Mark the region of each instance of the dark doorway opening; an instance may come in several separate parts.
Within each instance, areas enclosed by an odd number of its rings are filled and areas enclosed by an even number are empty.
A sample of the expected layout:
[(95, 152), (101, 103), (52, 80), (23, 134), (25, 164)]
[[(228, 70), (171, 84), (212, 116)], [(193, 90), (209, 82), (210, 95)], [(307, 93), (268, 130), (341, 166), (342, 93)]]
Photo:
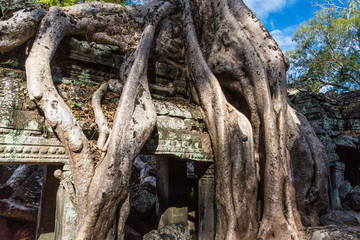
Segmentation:
[(357, 185), (360, 186), (360, 153), (359, 149), (350, 147), (338, 146), (337, 145), (336, 152), (339, 157), (340, 161), (344, 163), (345, 165), (344, 179), (349, 181), (353, 187)]

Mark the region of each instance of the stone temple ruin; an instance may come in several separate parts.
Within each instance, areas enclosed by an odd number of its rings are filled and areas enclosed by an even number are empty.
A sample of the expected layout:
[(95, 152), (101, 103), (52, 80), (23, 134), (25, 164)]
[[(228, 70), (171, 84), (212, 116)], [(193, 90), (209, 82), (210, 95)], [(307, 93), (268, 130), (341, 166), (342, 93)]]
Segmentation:
[(360, 91), (346, 93), (339, 95), (336, 93), (331, 92), (321, 95), (299, 90), (293, 91), (289, 90), (289, 98), (297, 110), (306, 116), (314, 129), (317, 135), (324, 145), (327, 151), (330, 169), (330, 203), (332, 209), (345, 209), (360, 210), (360, 146)]
[[(156, 129), (142, 150), (133, 167), (132, 182), (129, 191), (131, 195), (131, 210), (125, 233), (125, 239), (139, 239), (152, 229), (160, 229), (164, 226), (172, 224), (183, 224), (187, 226), (194, 239), (214, 239), (214, 181), (213, 158), (210, 140), (204, 124), (201, 108), (189, 102), (186, 77), (179, 68), (155, 61), (150, 63), (149, 70), (150, 88), (158, 116)], [(26, 45), (12, 52), (0, 56), (0, 225), (4, 226), (0, 233), (0, 239), (23, 239), (25, 234), (37, 239), (73, 239), (74, 229), (67, 229), (76, 218), (74, 207), (74, 188), (71, 181), (71, 174), (65, 150), (34, 104), (27, 98), (24, 67)], [(330, 196), (332, 209), (349, 209), (360, 210), (360, 160), (359, 144), (360, 126), (360, 92), (351, 93), (335, 98), (317, 95), (297, 90), (288, 92), (290, 99), (295, 107), (307, 117), (327, 149), (331, 167)], [(53, 61), (52, 72), (59, 92), (69, 103), (88, 138), (97, 140), (97, 128), (84, 118), (84, 112), (89, 111), (81, 102), (87, 97), (86, 86), (93, 86), (112, 78), (117, 78), (122, 57), (115, 46), (95, 45), (71, 37), (62, 42)], [(104, 99), (105, 107), (115, 103), (118, 98), (114, 97)], [(57, 169), (62, 169), (65, 174), (59, 180), (55, 177)], [(111, 239), (117, 235), (115, 228)]]
[[(130, 189), (132, 206), (135, 212), (129, 219), (129, 229), (133, 228), (142, 235), (154, 228), (176, 223), (188, 224), (188, 213), (191, 217), (192, 228), (197, 231), (199, 239), (212, 239), (214, 234), (214, 182), (213, 159), (210, 139), (204, 125), (200, 107), (190, 104), (187, 97), (186, 78), (179, 68), (154, 61), (149, 72), (150, 86), (158, 116), (156, 129), (142, 150), (142, 159), (156, 159), (156, 163), (148, 164), (138, 158), (135, 162), (135, 173), (138, 166), (139, 177), (134, 176), (134, 181), (140, 177), (145, 183)], [(36, 226), (36, 238), (51, 234), (58, 239), (71, 239), (75, 231), (66, 228), (69, 222), (76, 220), (72, 199), (74, 190), (71, 181), (71, 175), (67, 156), (64, 148), (33, 103), (26, 96), (23, 49), (19, 49), (9, 54), (1, 55), (0, 82), (0, 161), (1, 167), (0, 178), (2, 186), (11, 185), (13, 165), (40, 165), (45, 167), (34, 166), (28, 167), (17, 180), (17, 185), (9, 188), (10, 195), (0, 200), (0, 218), (32, 223)], [(116, 47), (99, 45), (93, 48), (87, 43), (71, 38), (63, 42), (56, 55), (52, 69), (58, 89), (64, 98), (69, 98), (75, 107), (79, 108), (81, 99), (86, 94), (79, 86), (94, 85), (111, 78), (116, 78), (119, 71), (116, 67), (123, 57), (116, 52)], [(29, 203), (13, 196), (30, 178), (36, 168), (39, 199)], [(79, 122), (89, 139), (97, 139), (97, 130), (79, 117)], [(58, 180), (53, 175), (57, 169), (62, 169), (68, 177)], [(61, 84), (67, 84), (71, 86), (68, 92), (64, 91)], [(153, 171), (156, 178), (147, 177), (149, 171)], [(149, 224), (144, 223), (144, 217), (152, 219)]]

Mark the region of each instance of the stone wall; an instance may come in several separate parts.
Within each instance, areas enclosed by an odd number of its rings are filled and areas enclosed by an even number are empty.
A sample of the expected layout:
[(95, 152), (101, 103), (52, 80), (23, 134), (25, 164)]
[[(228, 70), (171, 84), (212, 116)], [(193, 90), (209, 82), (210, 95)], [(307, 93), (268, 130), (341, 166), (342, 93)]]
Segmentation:
[[(170, 198), (175, 194), (170, 191), (167, 197), (160, 198), (168, 204), (161, 207), (172, 209), (163, 214), (169, 221), (177, 223), (177, 218), (187, 225), (187, 172), (186, 161), (195, 161), (199, 166), (207, 168), (213, 162), (213, 158), (210, 139), (204, 123), (201, 108), (189, 101), (189, 96), (185, 74), (181, 69), (167, 64), (151, 60), (148, 72), (149, 86), (158, 117), (156, 128), (140, 153), (147, 155), (161, 155), (170, 160), (169, 166), (176, 164), (183, 166), (182, 179), (178, 181), (169, 181), (167, 190), (162, 186), (156, 189), (156, 184), (155, 173), (156, 169), (146, 164), (139, 164), (140, 160), (135, 161), (131, 185), (129, 189), (131, 196), (131, 214), (128, 220), (126, 231), (132, 228), (132, 233), (140, 237), (152, 229), (156, 228), (155, 201), (158, 201), (156, 191), (166, 191), (179, 188), (173, 185), (180, 184), (185, 205), (182, 214), (173, 214), (173, 207)], [(68, 167), (68, 159), (65, 149), (56, 137), (55, 133), (47, 124), (41, 112), (36, 107), (35, 103), (28, 98), (26, 88), (26, 78), (24, 70), (26, 46), (22, 46), (9, 53), (0, 54), (0, 180), (3, 175), (4, 181), (0, 182), (0, 196), (2, 190), (9, 187), (6, 180), (10, 177), (13, 171), (1, 164), (6, 164), (13, 169), (22, 169), (12, 164), (65, 165), (64, 170), (71, 175)], [(51, 64), (53, 79), (60, 95), (71, 104), (82, 107), (87, 106), (84, 100), (89, 100), (82, 88), (84, 85), (94, 89), (101, 83), (110, 79), (119, 78), (119, 67), (123, 58), (115, 46), (98, 45), (73, 38), (68, 38), (62, 42)], [(24, 220), (32, 223), (33, 233), (35, 221), (37, 221), (37, 238), (43, 233), (54, 230), (53, 225), (55, 210), (54, 205), (50, 202), (57, 202), (57, 237), (71, 238), (73, 231), (62, 223), (76, 220), (71, 201), (66, 191), (66, 183), (61, 183), (56, 195), (59, 184), (51, 175), (58, 166), (47, 166), (44, 173), (46, 177), (42, 180), (42, 168), (37, 172), (38, 184), (42, 184), (42, 192), (36, 184), (36, 190), (27, 185), (25, 191), (38, 193), (37, 200), (31, 207), (31, 219)], [(98, 134), (96, 126), (78, 116), (75, 108), (69, 106), (89, 139), (95, 142)], [(213, 203), (213, 191), (210, 192), (200, 208), (205, 211), (209, 222), (214, 220)], [(10, 221), (11, 216), (1, 219), (3, 212), (8, 212), (1, 204), (11, 199), (4, 195), (0, 197), (0, 221)], [(104, 100), (104, 109), (114, 108), (119, 97)], [(179, 169), (162, 168), (170, 176), (178, 175)], [(14, 204), (18, 204), (20, 213), (26, 216), (30, 214), (20, 212), (23, 207), (15, 198)], [(214, 186), (213, 175), (207, 183), (212, 189)], [(207, 226), (210, 235), (214, 231)], [(36, 218), (38, 208), (40, 212)]]
[(328, 156), (330, 168), (330, 190), (332, 209), (346, 209), (350, 208), (359, 210), (360, 206), (360, 188), (356, 185), (360, 185), (360, 147), (360, 91), (346, 93), (339, 95), (335, 93), (317, 94), (305, 91), (293, 90), (289, 92), (289, 97), (291, 102), (297, 110), (306, 116), (318, 136), (326, 148)]
[[(24, 69), (25, 47), (21, 47), (6, 55), (0, 54), (0, 162), (7, 163), (25, 163), (52, 164), (67, 163), (67, 157), (64, 149), (35, 107), (34, 103), (29, 100), (26, 95), (26, 85)], [(160, 62), (151, 62), (149, 69), (150, 88), (158, 116), (157, 126), (151, 137), (144, 146), (142, 153), (147, 154), (171, 154), (182, 159), (212, 162), (212, 150), (209, 136), (206, 132), (200, 107), (189, 102), (185, 76), (181, 69)], [(118, 51), (118, 47), (101, 45), (92, 46), (88, 43), (74, 38), (69, 38), (62, 43), (54, 58), (52, 65), (53, 80), (57, 86), (61, 84), (80, 85), (97, 85), (112, 78), (118, 78), (119, 67), (123, 57)], [(79, 121), (89, 138), (96, 135), (86, 123)]]

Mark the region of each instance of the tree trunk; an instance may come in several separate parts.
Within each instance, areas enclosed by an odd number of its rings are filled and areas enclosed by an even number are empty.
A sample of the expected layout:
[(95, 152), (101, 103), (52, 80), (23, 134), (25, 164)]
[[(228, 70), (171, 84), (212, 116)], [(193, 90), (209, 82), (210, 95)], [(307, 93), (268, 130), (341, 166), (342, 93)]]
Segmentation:
[[(150, 95), (147, 77), (147, 60), (152, 57), (183, 67), (187, 72), (192, 100), (203, 108), (206, 126), (210, 135), (215, 158), (216, 196), (216, 239), (302, 239), (298, 230), (302, 227), (295, 201), (294, 176), (290, 159), (301, 161), (306, 157), (310, 169), (309, 186), (301, 194), (316, 193), (308, 202), (315, 203), (312, 211), (305, 212), (316, 218), (324, 201), (319, 200), (327, 195), (327, 161), (321, 144), (305, 119), (288, 106), (286, 87), (286, 71), (289, 65), (276, 42), (241, 0), (206, 0), (162, 1), (158, 0), (146, 5), (124, 8), (118, 4), (90, 3), (63, 8), (51, 7), (44, 17), (43, 10), (31, 9), (29, 16), (31, 24), (37, 24), (42, 19), (26, 65), (27, 80), (29, 95), (43, 111), (47, 121), (55, 130), (68, 152), (77, 195), (78, 230), (76, 239), (104, 239), (110, 229), (117, 209), (122, 209), (119, 229), (123, 228), (129, 210), (127, 188), (134, 159), (155, 127), (156, 115)], [(111, 87), (111, 82), (102, 84), (92, 99), (96, 121), (100, 131), (97, 147), (104, 152), (100, 159), (95, 159), (91, 154), (89, 143), (68, 107), (57, 92), (53, 84), (50, 69), (50, 61), (64, 36), (81, 35), (94, 42), (117, 45), (126, 56), (121, 68), (123, 88), (111, 130), (101, 109), (101, 99)], [(0, 38), (0, 51), (9, 51), (23, 43), (20, 39), (24, 25), (18, 23), (17, 34), (11, 36), (17, 44), (9, 44), (8, 37)], [(260, 224), (256, 218), (256, 209), (260, 202), (262, 207)], [(0, 28), (15, 23), (13, 18), (0, 23)], [(310, 146), (303, 158), (296, 158), (296, 154)], [(35, 35), (35, 28), (25, 34), (28, 40)], [(304, 138), (302, 146), (294, 143)]]

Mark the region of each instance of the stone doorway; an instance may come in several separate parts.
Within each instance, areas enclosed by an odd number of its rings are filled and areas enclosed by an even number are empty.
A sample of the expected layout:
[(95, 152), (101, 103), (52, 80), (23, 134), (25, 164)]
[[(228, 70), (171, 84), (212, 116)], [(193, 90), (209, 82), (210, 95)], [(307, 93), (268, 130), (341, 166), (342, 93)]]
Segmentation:
[(357, 185), (360, 186), (360, 150), (356, 148), (350, 147), (341, 146), (337, 146), (336, 151), (338, 155), (341, 162), (345, 164), (344, 179), (349, 181), (353, 187)]
[(213, 164), (190, 161), (184, 161), (172, 156), (167, 155), (163, 156), (158, 156), (156, 166), (158, 207), (157, 205), (158, 229), (166, 225), (180, 223), (187, 225), (193, 239), (214, 239), (215, 217), (215, 192), (214, 169)]
[[(192, 239), (207, 240), (214, 239), (215, 219), (215, 191), (214, 168), (212, 163), (182, 159), (170, 154), (162, 155), (155, 154), (151, 156), (147, 155), (142, 157), (155, 159), (155, 166), (149, 170), (150, 172), (154, 170), (156, 174), (146, 174), (145, 178), (142, 171), (138, 169), (132, 169), (139, 175), (131, 177), (134, 179), (138, 177), (145, 179), (154, 176), (156, 177), (156, 191), (149, 190), (149, 185), (143, 187), (140, 179), (137, 185), (132, 182), (129, 187), (131, 208), (129, 217), (126, 224), (130, 233), (125, 229), (125, 239), (133, 239), (134, 236), (140, 237), (152, 230), (159, 230), (165, 226), (176, 224), (181, 224), (189, 229)], [(73, 229), (66, 229), (67, 226), (73, 226), (69, 222), (68, 216), (72, 216), (74, 209), (64, 188), (61, 185), (57, 194), (57, 201), (56, 212), (57, 210), (55, 235), (60, 239), (71, 239)], [(137, 190), (130, 190), (130, 188), (134, 188)], [(148, 168), (144, 165), (143, 169)]]

